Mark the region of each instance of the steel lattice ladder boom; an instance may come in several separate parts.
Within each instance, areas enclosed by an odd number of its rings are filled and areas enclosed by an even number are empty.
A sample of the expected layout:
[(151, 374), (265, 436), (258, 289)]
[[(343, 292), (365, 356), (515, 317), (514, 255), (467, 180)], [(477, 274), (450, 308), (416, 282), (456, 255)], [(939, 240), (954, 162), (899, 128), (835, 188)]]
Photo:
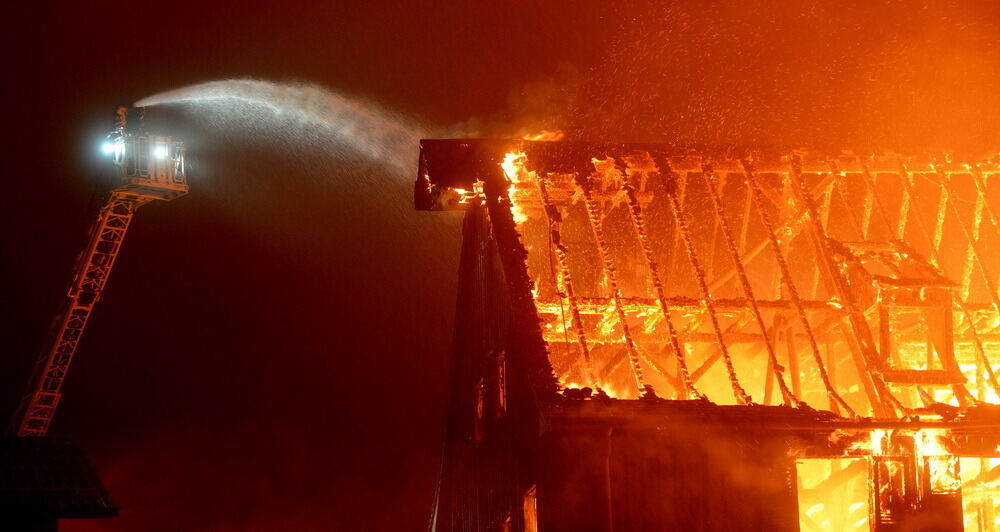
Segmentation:
[(186, 194), (188, 190), (183, 164), (184, 144), (171, 138), (127, 133), (121, 128), (113, 136), (108, 153), (113, 154), (118, 173), (125, 184), (111, 192), (109, 199), (102, 208), (91, 230), (89, 241), (74, 270), (74, 279), (61, 312), (56, 317), (55, 326), (39, 361), (40, 370), (26, 408), (18, 426), (17, 436), (45, 436), (59, 404), (66, 375), (77, 350), (85, 328), (103, 291), (135, 212), (141, 206), (154, 200), (171, 200)]

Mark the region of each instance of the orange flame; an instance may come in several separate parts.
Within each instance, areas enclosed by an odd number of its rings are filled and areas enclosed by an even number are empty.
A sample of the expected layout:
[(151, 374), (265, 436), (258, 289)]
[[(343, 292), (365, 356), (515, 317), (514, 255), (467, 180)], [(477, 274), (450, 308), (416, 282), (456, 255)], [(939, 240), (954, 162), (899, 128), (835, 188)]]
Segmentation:
[(522, 136), (523, 140), (536, 141), (558, 141), (563, 140), (565, 136), (563, 132), (559, 130), (541, 130), (533, 134), (526, 134)]
[(515, 153), (506, 153), (504, 160), (500, 165), (510, 183), (508, 190), (508, 194), (511, 201), (511, 210), (515, 223), (520, 224), (526, 221), (528, 217), (518, 200), (519, 191), (517, 184), (533, 177), (525, 167), (527, 157), (523, 152)]

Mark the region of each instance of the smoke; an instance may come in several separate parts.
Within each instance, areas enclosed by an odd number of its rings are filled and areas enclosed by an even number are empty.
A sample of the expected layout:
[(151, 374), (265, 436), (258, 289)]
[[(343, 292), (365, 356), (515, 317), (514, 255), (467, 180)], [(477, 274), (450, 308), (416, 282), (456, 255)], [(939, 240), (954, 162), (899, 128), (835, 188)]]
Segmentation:
[(320, 148), (333, 155), (353, 156), (358, 155), (387, 166), (394, 172), (407, 175), (412, 172), (413, 159), (405, 156), (412, 154), (420, 138), (428, 135), (426, 129), (408, 118), (371, 103), (346, 97), (313, 84), (303, 83), (281, 83), (249, 79), (233, 79), (201, 83), (152, 95), (135, 102), (136, 106), (182, 105), (196, 110), (204, 120), (254, 134), (282, 140), (285, 144), (311, 149)]
[[(500, 111), (488, 116), (474, 117), (450, 128), (450, 133), (464, 136), (484, 138), (530, 138), (538, 136), (556, 136), (555, 133), (565, 134), (571, 122), (570, 114), (585, 103), (580, 101), (585, 80), (579, 68), (564, 62), (549, 75), (531, 80), (516, 87), (508, 94), (505, 107)], [(575, 140), (579, 140), (579, 131), (573, 131)]]
[(507, 108), (486, 120), (469, 121), (470, 128), (494, 136), (517, 136), (543, 129), (563, 131), (567, 139), (601, 141), (650, 141), (689, 145), (743, 145), (886, 150), (995, 149), (1000, 119), (1000, 99), (992, 88), (1000, 81), (1000, 30), (995, 5), (971, 2), (930, 3), (913, 10), (906, 3), (766, 2), (759, 0), (715, 0), (697, 3), (630, 1), (616, 3), (610, 16), (608, 44), (587, 64), (567, 65), (514, 89)]

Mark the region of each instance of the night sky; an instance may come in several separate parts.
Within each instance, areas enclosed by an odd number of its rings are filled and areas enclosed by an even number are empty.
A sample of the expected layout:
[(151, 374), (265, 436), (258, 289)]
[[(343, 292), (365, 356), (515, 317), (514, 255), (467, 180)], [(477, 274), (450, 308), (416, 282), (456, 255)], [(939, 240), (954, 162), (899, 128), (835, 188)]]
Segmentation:
[[(5, 355), (0, 360), (0, 413), (8, 414), (25, 391), (31, 366), (109, 181), (101, 171), (99, 147), (117, 105), (190, 84), (233, 77), (311, 83), (403, 113), (432, 134), (509, 135), (559, 128), (570, 138), (895, 149), (996, 150), (1000, 121), (1000, 12), (996, 2), (772, 2), (735, 0), (698, 2), (453, 2), (365, 2), (289, 7), (287, 2), (109, 3), (2, 7), (6, 121), (2, 248), (8, 309), (0, 330)], [(53, 433), (82, 443), (122, 511), (115, 520), (67, 523), (65, 530), (173, 531), (178, 530), (423, 530), (427, 521), (440, 449), (461, 219), (452, 213), (412, 212), (410, 202), (417, 147), (411, 173), (399, 176), (376, 162), (300, 144), (286, 131), (247, 131), (187, 108), (151, 108), (148, 121), (189, 143), (190, 196), (140, 209), (107, 290), (73, 365)]]

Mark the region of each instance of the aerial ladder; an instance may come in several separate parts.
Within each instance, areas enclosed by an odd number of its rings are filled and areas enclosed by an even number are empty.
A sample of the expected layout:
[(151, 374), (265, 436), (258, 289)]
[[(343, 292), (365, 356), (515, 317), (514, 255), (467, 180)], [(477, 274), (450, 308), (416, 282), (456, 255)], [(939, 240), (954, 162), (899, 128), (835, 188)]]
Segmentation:
[(121, 106), (117, 112), (117, 127), (107, 138), (101, 150), (112, 160), (118, 187), (111, 191), (92, 226), (87, 244), (78, 259), (67, 295), (40, 356), (37, 370), (32, 382), (32, 390), (17, 426), (17, 436), (46, 436), (59, 403), (68, 369), (77, 351), (83, 333), (96, 305), (100, 299), (135, 212), (141, 206), (156, 200), (170, 201), (188, 193), (184, 162), (184, 143), (169, 136), (157, 136), (146, 133), (141, 126), (141, 108), (137, 120), (129, 123), (129, 110)]

